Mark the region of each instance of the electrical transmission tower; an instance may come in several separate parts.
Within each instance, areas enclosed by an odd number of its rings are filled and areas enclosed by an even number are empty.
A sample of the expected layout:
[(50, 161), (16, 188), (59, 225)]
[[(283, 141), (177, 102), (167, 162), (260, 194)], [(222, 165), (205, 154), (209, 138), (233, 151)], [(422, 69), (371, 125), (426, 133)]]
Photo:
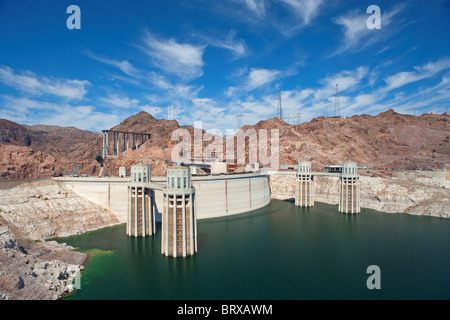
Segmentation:
[(283, 119), (282, 107), (281, 102), (281, 90), (279, 85), (278, 88), (278, 102), (277, 115), (282, 121)]
[(242, 126), (243, 125), (242, 120), (242, 113), (238, 113), (240, 114), (236, 115), (236, 130), (239, 130)]
[(341, 117), (340, 103), (339, 96), (338, 84), (336, 84), (336, 88), (335, 103), (335, 107), (334, 116), (337, 117)]
[(171, 105), (169, 106), (168, 107), (168, 120), (173, 120), (173, 108), (175, 108)]
[(301, 114), (299, 111), (294, 117), (294, 123), (292, 123), (296, 125), (300, 124), (301, 120)]
[(289, 124), (293, 124), (293, 117), (289, 114), (284, 114), (284, 118), (282, 119), (285, 123)]

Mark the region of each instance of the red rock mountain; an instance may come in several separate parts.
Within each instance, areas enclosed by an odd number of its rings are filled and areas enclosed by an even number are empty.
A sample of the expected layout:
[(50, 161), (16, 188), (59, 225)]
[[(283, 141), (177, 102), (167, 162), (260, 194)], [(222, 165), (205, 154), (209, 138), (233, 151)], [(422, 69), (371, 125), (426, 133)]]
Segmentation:
[[(300, 160), (307, 159), (313, 162), (313, 167), (320, 168), (328, 164), (340, 164), (349, 157), (361, 166), (412, 169), (440, 169), (444, 167), (450, 168), (450, 117), (447, 113), (442, 115), (426, 114), (419, 116), (402, 115), (389, 110), (376, 116), (362, 115), (344, 118), (320, 117), (299, 125), (289, 125), (277, 118), (261, 121), (252, 126), (244, 126), (242, 130), (255, 129), (278, 129), (280, 137), (280, 164), (294, 164)], [(0, 175), (1, 179), (31, 178), (38, 176), (50, 176), (57, 173), (71, 174), (75, 172), (79, 174), (98, 175), (101, 167), (94, 157), (102, 153), (102, 134), (73, 128), (65, 128), (50, 126), (25, 126), (6, 120), (0, 120)], [(141, 112), (126, 119), (111, 129), (135, 132), (149, 132), (152, 138), (137, 150), (129, 150), (117, 156), (108, 156), (104, 162), (104, 175), (117, 175), (119, 166), (129, 167), (143, 159), (152, 166), (152, 175), (163, 175), (170, 164), (172, 150), (176, 143), (171, 141), (172, 132), (179, 128), (185, 128), (193, 135), (193, 127), (181, 126), (174, 120), (157, 119), (145, 112)]]

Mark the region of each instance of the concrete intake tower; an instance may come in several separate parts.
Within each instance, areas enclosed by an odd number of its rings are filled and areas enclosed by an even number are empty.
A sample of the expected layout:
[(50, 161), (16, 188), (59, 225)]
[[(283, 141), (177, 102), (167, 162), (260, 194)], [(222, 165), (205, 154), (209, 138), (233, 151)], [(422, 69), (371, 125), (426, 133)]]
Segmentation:
[(167, 168), (167, 187), (163, 191), (162, 235), (161, 253), (166, 256), (179, 257), (184, 257), (194, 255), (197, 251), (197, 222), (195, 203), (195, 190), (191, 184), (191, 173), (189, 167), (175, 166)]
[(311, 162), (305, 162), (298, 162), (298, 170), (296, 174), (295, 197), (295, 205), (303, 207), (310, 207), (314, 206), (314, 181), (313, 176), (311, 170)]
[(350, 158), (348, 162), (344, 162), (342, 166), (342, 172), (339, 178), (340, 179), (339, 186), (339, 200), (338, 211), (344, 213), (360, 213), (360, 183), (359, 176), (357, 173), (357, 164), (354, 162), (350, 162)]
[(155, 200), (154, 191), (148, 184), (151, 180), (151, 169), (149, 165), (138, 164), (131, 167), (131, 181), (128, 187), (127, 234), (128, 236), (139, 237), (144, 237), (153, 235), (156, 231), (155, 224)]

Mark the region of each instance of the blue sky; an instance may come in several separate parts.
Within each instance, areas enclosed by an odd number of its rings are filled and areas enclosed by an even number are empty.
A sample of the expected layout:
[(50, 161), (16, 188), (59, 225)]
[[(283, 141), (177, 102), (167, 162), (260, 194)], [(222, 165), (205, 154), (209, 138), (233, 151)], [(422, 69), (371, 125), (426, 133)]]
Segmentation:
[[(334, 115), (336, 83), (339, 85), (341, 114), (345, 116), (360, 114), (377, 114), (390, 108), (398, 112), (418, 115), (433, 111), (440, 113), (447, 111), (450, 103), (450, 1), (400, 1), (266, 0), (114, 1), (0, 0), (0, 117), (24, 124), (48, 124), (75, 127), (97, 131), (111, 127), (143, 109), (158, 118), (168, 118), (167, 106), (174, 105), (173, 116), (180, 124), (193, 125), (195, 121), (202, 121), (204, 129), (236, 129), (236, 115), (241, 114), (243, 124), (251, 124), (276, 116), (279, 85), (281, 88), (283, 113), (293, 115), (300, 113), (302, 122), (320, 115)], [(68, 5), (78, 5), (81, 10), (81, 29), (68, 30), (66, 22), (70, 15), (66, 12)], [(381, 29), (368, 29), (366, 22), (371, 15), (365, 12), (370, 5), (377, 5), (381, 10)]]

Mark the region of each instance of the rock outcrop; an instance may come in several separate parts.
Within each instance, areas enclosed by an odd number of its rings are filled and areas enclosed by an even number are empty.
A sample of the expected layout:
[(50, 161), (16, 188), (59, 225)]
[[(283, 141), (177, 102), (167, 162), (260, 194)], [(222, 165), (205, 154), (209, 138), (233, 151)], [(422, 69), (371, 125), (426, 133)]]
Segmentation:
[(22, 147), (10, 145), (0, 145), (0, 179), (3, 180), (32, 179), (50, 177), (54, 176), (55, 164), (55, 160), (52, 156), (40, 151), (35, 151), (28, 147)]
[[(28, 244), (29, 248), (25, 249), (8, 229), (3, 228), (0, 232), (0, 300), (52, 300), (57, 299), (66, 294), (71, 293), (74, 289), (74, 282), (83, 268), (82, 262), (86, 259), (86, 255), (82, 253), (74, 252), (72, 247), (63, 244), (59, 244), (54, 241), (35, 244)], [(70, 260), (76, 263), (65, 261), (70, 256)], [(51, 252), (51, 258), (47, 253)]]
[(85, 253), (75, 252), (72, 247), (52, 241), (48, 241), (49, 238), (70, 236), (121, 223), (119, 219), (113, 214), (68, 190), (57, 182), (45, 180), (36, 182), (22, 184), (11, 189), (0, 190), (0, 299), (58, 299), (63, 295), (71, 292), (74, 288), (74, 279), (80, 276), (80, 272), (87, 257)]

